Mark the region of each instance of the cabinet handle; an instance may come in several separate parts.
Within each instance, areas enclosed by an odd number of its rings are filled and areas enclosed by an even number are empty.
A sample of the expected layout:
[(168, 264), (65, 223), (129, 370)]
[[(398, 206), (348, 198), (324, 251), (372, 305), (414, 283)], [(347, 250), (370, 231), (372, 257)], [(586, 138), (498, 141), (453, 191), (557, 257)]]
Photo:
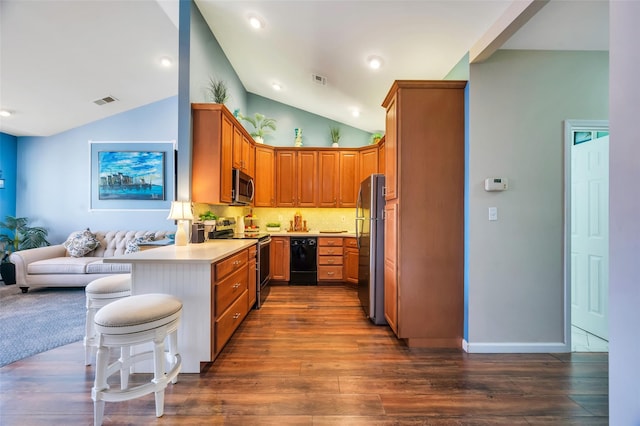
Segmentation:
[(327, 275), (333, 275), (336, 273), (334, 272), (328, 272)]
[(332, 254), (335, 252), (332, 250), (328, 250), (327, 253)]
[(240, 287), (240, 283), (235, 283), (233, 286), (234, 289), (236, 289)]
[(233, 319), (238, 319), (241, 315), (242, 314), (238, 312), (233, 315)]
[(335, 260), (331, 259), (327, 261), (329, 262), (328, 263), (332, 264), (335, 262), (333, 261)]
[(238, 265), (242, 262), (238, 260), (237, 260), (233, 262), (234, 265)]

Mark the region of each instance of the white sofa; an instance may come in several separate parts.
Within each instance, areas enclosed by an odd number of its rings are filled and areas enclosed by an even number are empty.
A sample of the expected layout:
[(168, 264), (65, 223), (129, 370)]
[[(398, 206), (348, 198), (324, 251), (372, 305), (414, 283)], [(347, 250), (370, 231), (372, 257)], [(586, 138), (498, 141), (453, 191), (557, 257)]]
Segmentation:
[[(95, 279), (119, 273), (130, 273), (130, 264), (104, 263), (103, 258), (121, 255), (136, 248), (136, 243), (150, 236), (155, 240), (163, 240), (171, 231), (92, 231), (99, 243), (98, 247), (81, 257), (71, 257), (65, 245), (61, 244), (15, 252), (11, 254), (10, 261), (16, 266), (16, 283), (25, 294), (30, 287), (83, 287)], [(70, 234), (69, 239), (78, 232)]]

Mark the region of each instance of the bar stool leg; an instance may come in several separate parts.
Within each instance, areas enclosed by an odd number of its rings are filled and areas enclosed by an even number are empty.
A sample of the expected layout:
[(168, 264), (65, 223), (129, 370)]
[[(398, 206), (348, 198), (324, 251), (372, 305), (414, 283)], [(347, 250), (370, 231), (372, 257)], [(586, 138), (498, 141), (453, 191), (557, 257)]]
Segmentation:
[[(168, 338), (169, 348), (169, 359), (170, 369), (173, 369), (177, 362), (178, 344), (177, 329), (169, 334)], [(171, 379), (171, 383), (173, 384), (177, 383), (178, 379), (178, 375), (176, 375)]]
[(104, 414), (105, 402), (102, 398), (101, 393), (104, 390), (108, 389), (106, 373), (108, 365), (109, 350), (100, 344), (96, 357), (96, 369), (95, 384), (92, 390), (92, 398), (94, 402), (94, 426), (101, 426), (102, 424)]
[(92, 357), (95, 347), (93, 346), (93, 342), (95, 334), (95, 330), (94, 323), (93, 319), (95, 315), (95, 310), (92, 306), (92, 304), (87, 297), (86, 306), (86, 314), (85, 335), (84, 339), (85, 353), (85, 365), (87, 366), (91, 364)]
[[(154, 377), (153, 382), (157, 384), (166, 379), (165, 377), (164, 348), (164, 337), (159, 338), (157, 337), (153, 340), (154, 346), (153, 350), (154, 358)], [(164, 392), (165, 387), (163, 386), (161, 390), (155, 392), (156, 417), (160, 417), (163, 415), (164, 403)]]
[(128, 388), (128, 384), (129, 376), (131, 368), (130, 364), (131, 352), (131, 346), (122, 346), (121, 349), (120, 360), (121, 366), (120, 371), (120, 375), (121, 389), (125, 389)]

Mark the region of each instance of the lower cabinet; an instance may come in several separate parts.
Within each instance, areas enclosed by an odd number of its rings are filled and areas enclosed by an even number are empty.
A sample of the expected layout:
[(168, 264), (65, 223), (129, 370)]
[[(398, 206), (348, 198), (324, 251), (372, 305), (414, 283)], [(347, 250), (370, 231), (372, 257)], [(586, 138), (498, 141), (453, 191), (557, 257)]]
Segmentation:
[[(213, 265), (213, 289), (212, 314), (213, 324), (212, 330), (214, 335), (211, 341), (213, 346), (212, 351), (212, 360), (219, 354), (233, 333), (245, 318), (249, 310), (249, 277), (250, 263), (249, 254), (251, 249), (247, 249), (226, 258)], [(255, 300), (255, 262), (254, 264), (254, 296)], [(255, 253), (252, 261), (255, 261)]]
[(357, 246), (357, 242), (356, 238), (343, 238), (343, 242), (344, 260), (343, 264), (344, 266), (344, 280), (348, 283), (354, 284), (358, 285), (358, 265), (359, 251)]
[(270, 269), (272, 276), (271, 280), (278, 281), (289, 281), (290, 277), (290, 241), (289, 237), (272, 237), (270, 248)]
[(317, 260), (318, 258), (317, 272), (318, 282), (329, 281), (343, 281), (343, 245), (341, 237), (318, 237), (318, 251)]
[(248, 276), (248, 310), (251, 310), (255, 304), (257, 300), (257, 257), (256, 259), (257, 251), (257, 247), (255, 246), (249, 248)]

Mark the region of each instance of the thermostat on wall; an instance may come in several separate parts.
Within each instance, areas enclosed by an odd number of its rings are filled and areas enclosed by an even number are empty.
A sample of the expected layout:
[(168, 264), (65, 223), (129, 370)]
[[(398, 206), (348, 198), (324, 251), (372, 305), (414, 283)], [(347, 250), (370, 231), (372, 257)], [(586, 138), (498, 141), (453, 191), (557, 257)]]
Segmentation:
[(484, 186), (485, 191), (503, 191), (508, 189), (508, 180), (505, 178), (494, 177), (496, 178), (489, 178), (485, 179), (485, 188)]

